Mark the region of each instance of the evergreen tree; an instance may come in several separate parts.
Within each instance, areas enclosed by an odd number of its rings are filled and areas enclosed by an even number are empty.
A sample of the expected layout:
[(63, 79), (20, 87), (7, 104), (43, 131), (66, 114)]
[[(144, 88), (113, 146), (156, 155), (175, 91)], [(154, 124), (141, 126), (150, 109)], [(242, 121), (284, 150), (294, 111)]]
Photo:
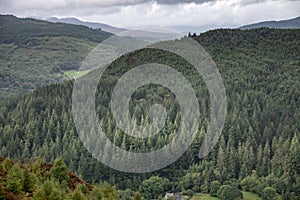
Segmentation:
[(68, 181), (69, 177), (66, 164), (64, 163), (62, 158), (61, 157), (55, 160), (53, 165), (50, 171), (50, 174), (51, 178), (52, 178), (60, 183), (62, 183), (62, 181)]
[(118, 192), (117, 192), (116, 188), (111, 186), (106, 182), (104, 183), (100, 186), (101, 195), (101, 199), (104, 200), (118, 200), (119, 198)]
[(19, 167), (20, 166), (16, 164), (12, 166), (12, 168), (8, 171), (7, 178), (7, 188), (11, 191), (18, 194), (22, 193), (24, 182), (24, 177), (22, 169)]
[(85, 200), (86, 199), (82, 192), (80, 190), (76, 189), (76, 191), (75, 189), (72, 195), (71, 200)]
[(0, 200), (4, 200), (3, 192), (2, 183), (3, 185), (2, 180), (3, 179), (0, 179)]
[(140, 193), (138, 192), (136, 192), (133, 197), (132, 200), (142, 200), (142, 197)]
[(23, 174), (24, 177), (23, 188), (25, 192), (32, 192), (33, 189), (36, 183), (36, 178), (28, 169), (24, 169)]

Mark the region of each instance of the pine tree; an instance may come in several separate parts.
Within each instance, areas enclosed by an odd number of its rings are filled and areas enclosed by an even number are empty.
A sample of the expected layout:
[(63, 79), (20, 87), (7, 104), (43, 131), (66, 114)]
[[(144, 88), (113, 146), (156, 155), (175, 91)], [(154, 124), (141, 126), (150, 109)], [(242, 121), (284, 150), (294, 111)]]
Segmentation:
[(133, 197), (133, 200), (142, 200), (142, 197), (140, 193), (138, 192), (136, 192)]
[(18, 194), (22, 193), (24, 182), (24, 177), (22, 169), (19, 167), (20, 166), (16, 164), (12, 166), (12, 168), (8, 171), (7, 178), (7, 188), (11, 191)]
[(4, 200), (3, 192), (2, 183), (2, 179), (0, 179), (0, 200)]
[(75, 189), (72, 195), (71, 200), (85, 200), (86, 199), (82, 192), (80, 190), (76, 189), (76, 191)]
[(61, 157), (55, 160), (53, 165), (50, 171), (50, 174), (51, 178), (52, 178), (60, 183), (62, 183), (62, 181), (68, 181), (69, 177), (66, 164), (64, 162), (62, 158)]
[(33, 189), (35, 185), (36, 181), (36, 177), (27, 169), (26, 168), (23, 172), (24, 178), (23, 188), (25, 192), (32, 192)]

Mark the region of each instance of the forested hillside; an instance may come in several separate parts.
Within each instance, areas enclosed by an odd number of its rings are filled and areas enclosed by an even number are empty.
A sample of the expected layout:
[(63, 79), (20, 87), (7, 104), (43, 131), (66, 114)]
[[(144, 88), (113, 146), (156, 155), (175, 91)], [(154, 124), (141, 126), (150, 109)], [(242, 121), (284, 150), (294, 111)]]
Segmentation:
[[(119, 199), (119, 194), (115, 187), (110, 186), (109, 184), (105, 182), (98, 186), (90, 184), (80, 178), (69, 170), (64, 162), (61, 158), (56, 159), (53, 163), (45, 163), (42, 159), (28, 160), (24, 163), (17, 163), (9, 159), (0, 157), (0, 199), (11, 200), (29, 199), (38, 200), (82, 200), (88, 199), (93, 200), (97, 200), (106, 199), (115, 200)], [(137, 193), (131, 195), (134, 197), (139, 196), (141, 194)]]
[(6, 99), (13, 96), (21, 95), (45, 85), (61, 81), (74, 76), (74, 70), (78, 69), (82, 61), (95, 45), (112, 35), (102, 31), (89, 28), (84, 26), (46, 22), (46, 21), (31, 19), (22, 19), (7, 15), (0, 15), (0, 63), (1, 67), (0, 72), (0, 100)]
[[(272, 198), (295, 199), (300, 198), (300, 147), (299, 143), (300, 123), (300, 79), (300, 30), (280, 30), (263, 28), (243, 31), (222, 29), (210, 31), (194, 37), (210, 54), (218, 66), (225, 85), (228, 101), (228, 110), (225, 124), (221, 137), (211, 153), (203, 159), (198, 158), (199, 148), (207, 128), (209, 112), (209, 95), (204, 82), (185, 60), (165, 51), (146, 49), (133, 52), (118, 59), (108, 68), (98, 86), (95, 106), (101, 123), (110, 139), (117, 145), (126, 150), (137, 152), (143, 152), (161, 148), (171, 140), (179, 124), (180, 114), (179, 105), (173, 93), (167, 89), (156, 85), (149, 85), (139, 88), (132, 97), (130, 107), (132, 116), (140, 125), (149, 123), (147, 108), (154, 103), (162, 103), (167, 109), (168, 115), (166, 125), (158, 135), (145, 139), (137, 139), (127, 136), (116, 125), (109, 110), (111, 93), (119, 77), (133, 67), (145, 63), (155, 62), (170, 65), (183, 73), (195, 89), (200, 104), (201, 124), (197, 138), (187, 152), (177, 161), (168, 167), (152, 173), (142, 174), (131, 174), (118, 172), (105, 166), (92, 157), (83, 146), (76, 132), (71, 111), (71, 103), (73, 81), (44, 87), (21, 98), (14, 98), (0, 103), (0, 147), (0, 155), (21, 161), (31, 157), (41, 157), (48, 161), (52, 161), (59, 156), (63, 158), (69, 168), (90, 182), (107, 181), (123, 190), (129, 189), (140, 192), (147, 199), (161, 197), (167, 191), (177, 191), (190, 196), (194, 193), (209, 193), (222, 199), (241, 199), (241, 190), (256, 193), (266, 199), (269, 193)], [(228, 193), (234, 196), (227, 198)]]
[(0, 15), (1, 39), (0, 38), (1, 43), (7, 43), (22, 44), (26, 43), (28, 39), (32, 39), (33, 37), (54, 36), (65, 36), (72, 37), (80, 39), (86, 39), (98, 43), (102, 41), (112, 34), (105, 32), (100, 29), (94, 29), (86, 27), (87, 26), (69, 24), (59, 23), (53, 23), (42, 20), (38, 20), (29, 18), (22, 19), (11, 15)]

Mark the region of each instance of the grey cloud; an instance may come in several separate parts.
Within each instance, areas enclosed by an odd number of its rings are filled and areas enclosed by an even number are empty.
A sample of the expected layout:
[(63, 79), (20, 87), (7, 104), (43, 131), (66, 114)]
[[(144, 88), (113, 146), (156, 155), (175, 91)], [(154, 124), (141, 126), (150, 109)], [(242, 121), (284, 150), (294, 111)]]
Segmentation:
[[(27, 17), (46, 18), (55, 16), (60, 18), (65, 17), (75, 17), (83, 21), (91, 21), (104, 23), (120, 27), (129, 28), (154, 26), (165, 27), (189, 26), (191, 31), (195, 27), (225, 27), (237, 27), (243, 25), (261, 21), (287, 19), (299, 16), (299, 12), (300, 0), (296, 1), (292, 0), (197, 0), (110, 0), (53, 0), (49, 1), (39, 0), (0, 0), (0, 13), (5, 14), (13, 14), (20, 17)], [(192, 2), (196, 3), (195, 5), (191, 4), (181, 4)]]
[(213, 2), (217, 0), (157, 0), (155, 1), (159, 4), (173, 4), (188, 3), (194, 3), (198, 4), (208, 2)]
[[(39, 0), (9, 0), (11, 1), (0, 0), (0, 5), (2, 9), (0, 10), (11, 9), (19, 10), (26, 9), (41, 9), (48, 10), (52, 9), (73, 8), (82, 8), (94, 6), (103, 8), (107, 7), (122, 6), (127, 6), (140, 4), (148, 2), (157, 2), (157, 4), (166, 5), (173, 5), (185, 3), (193, 3), (200, 4), (208, 2), (225, 1), (223, 0), (53, 0), (49, 1)], [(267, 1), (268, 0), (242, 0), (242, 4), (246, 5), (251, 4)], [(287, 0), (290, 1), (295, 1), (293, 0)]]

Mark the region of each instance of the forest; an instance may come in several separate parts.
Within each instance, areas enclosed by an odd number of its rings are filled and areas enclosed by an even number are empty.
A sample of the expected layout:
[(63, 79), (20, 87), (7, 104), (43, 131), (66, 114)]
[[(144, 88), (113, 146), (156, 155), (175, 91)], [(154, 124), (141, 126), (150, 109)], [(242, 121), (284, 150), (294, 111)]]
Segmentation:
[(82, 61), (86, 56), (98, 43), (112, 35), (99, 29), (93, 29), (83, 26), (58, 23), (52, 23), (40, 20), (32, 19), (22, 19), (8, 15), (0, 15), (0, 62), (1, 66), (0, 73), (1, 82), (0, 97), (0, 101), (18, 95), (23, 95), (27, 93), (43, 86), (59, 82), (68, 79), (73, 78), (73, 75), (79, 67)]
[[(251, 193), (264, 200), (279, 199), (300, 199), (300, 146), (299, 142), (300, 132), (300, 79), (300, 29), (275, 29), (261, 28), (249, 30), (219, 29), (189, 36), (201, 44), (217, 64), (225, 85), (228, 104), (225, 125), (217, 144), (206, 158), (199, 159), (198, 154), (206, 132), (210, 114), (209, 94), (203, 79), (195, 71), (186, 60), (164, 50), (143, 49), (127, 54), (114, 61), (106, 70), (97, 87), (95, 106), (100, 123), (112, 142), (125, 150), (135, 152), (145, 152), (158, 149), (170, 142), (179, 126), (180, 117), (180, 108), (174, 94), (166, 88), (155, 84), (146, 85), (136, 90), (130, 101), (130, 112), (137, 124), (149, 124), (148, 108), (155, 103), (161, 103), (167, 110), (167, 122), (159, 134), (145, 139), (137, 139), (126, 134), (116, 125), (110, 110), (111, 93), (119, 78), (130, 69), (141, 64), (154, 62), (172, 66), (183, 74), (191, 83), (195, 91), (200, 105), (201, 123), (195, 140), (188, 150), (175, 162), (167, 167), (151, 173), (134, 174), (117, 171), (110, 168), (98, 161), (86, 150), (78, 136), (74, 123), (72, 112), (72, 91), (74, 80), (70, 80), (45, 86), (24, 95), (11, 98), (0, 102), (0, 155), (22, 163), (31, 163), (33, 158), (41, 158), (46, 162), (52, 162), (60, 157), (69, 169), (90, 183), (99, 184), (105, 183), (115, 186), (117, 199), (126, 199), (137, 198), (152, 199), (163, 198), (166, 192), (179, 193), (187, 198), (198, 199), (194, 195), (204, 194), (221, 199), (246, 199), (245, 194)], [(93, 72), (86, 75), (93, 77)], [(10, 41), (9, 37), (4, 41)]]
[[(0, 199), (12, 200), (15, 199), (24, 199), (43, 200), (47, 199), (52, 200), (61, 200), (65, 199), (72, 200), (81, 200), (88, 199), (92, 200), (105, 199), (118, 200), (118, 192), (115, 187), (112, 186), (105, 182), (98, 186), (90, 184), (80, 178), (70, 171), (68, 169), (62, 158), (58, 158), (52, 163), (46, 163), (41, 160), (43, 159), (36, 159), (24, 164), (17, 163), (7, 158), (0, 157), (0, 175), (1, 179), (0, 186)], [(132, 195), (134, 200), (138, 200), (141, 199), (141, 194), (137, 192)]]

